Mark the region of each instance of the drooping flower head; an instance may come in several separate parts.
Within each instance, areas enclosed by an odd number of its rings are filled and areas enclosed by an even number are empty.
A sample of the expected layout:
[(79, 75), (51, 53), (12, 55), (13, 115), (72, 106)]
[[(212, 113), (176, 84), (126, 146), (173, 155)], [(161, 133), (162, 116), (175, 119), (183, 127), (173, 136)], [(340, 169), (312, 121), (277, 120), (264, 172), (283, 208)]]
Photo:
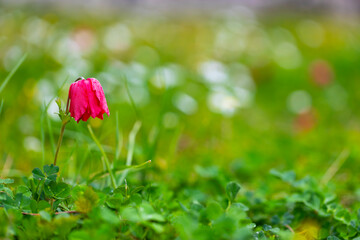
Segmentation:
[(78, 122), (81, 120), (87, 121), (90, 116), (94, 118), (99, 117), (97, 118), (103, 119), (103, 114), (105, 113), (110, 116), (109, 110), (107, 104), (104, 92), (102, 87), (98, 80), (94, 78), (89, 78), (87, 79), (81, 78), (70, 85), (69, 94), (70, 106), (69, 111), (72, 117)]

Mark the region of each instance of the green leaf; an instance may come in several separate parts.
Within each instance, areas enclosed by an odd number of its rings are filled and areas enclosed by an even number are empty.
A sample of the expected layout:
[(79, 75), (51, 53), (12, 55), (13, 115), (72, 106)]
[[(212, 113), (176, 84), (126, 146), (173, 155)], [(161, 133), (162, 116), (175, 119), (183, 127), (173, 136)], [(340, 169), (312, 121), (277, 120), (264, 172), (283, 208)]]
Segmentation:
[(198, 165), (196, 165), (195, 168), (196, 173), (200, 175), (201, 177), (206, 178), (214, 178), (218, 176), (219, 174), (219, 168), (216, 166), (211, 166), (205, 167)]
[(133, 189), (130, 191), (130, 195), (132, 195), (141, 191), (144, 189), (144, 186), (140, 186), (138, 187), (137, 187)]
[(74, 240), (86, 240), (91, 238), (91, 233), (86, 231), (87, 230), (79, 230), (75, 231), (72, 231), (69, 236), (69, 239)]
[(53, 192), (50, 185), (53, 183), (53, 182), (47, 185), (44, 185), (44, 192), (47, 198), (53, 198), (54, 196)]
[(126, 207), (128, 208), (124, 208), (121, 213), (122, 218), (129, 221), (136, 222), (140, 222), (141, 220), (140, 216), (137, 210), (133, 207)]
[(30, 207), (31, 199), (27, 197), (22, 194), (16, 194), (15, 197), (14, 202), (14, 206), (15, 206), (20, 209), (26, 210), (30, 210)]
[(317, 211), (321, 210), (320, 209), (321, 203), (321, 199), (314, 193), (308, 193), (306, 196), (307, 199), (304, 201), (305, 205), (306, 205), (311, 208)]
[(349, 212), (345, 209), (340, 209), (338, 210), (337, 210), (334, 217), (335, 217), (335, 219), (347, 225), (349, 225), (351, 220), (351, 217)]
[(265, 231), (269, 231), (273, 228), (272, 227), (271, 225), (264, 224), (263, 226), (263, 230)]
[(248, 218), (246, 212), (244, 211), (249, 209), (244, 205), (243, 204), (239, 205), (238, 203), (233, 203), (235, 204), (232, 204), (228, 210), (227, 209), (226, 215), (230, 217), (235, 221), (239, 221)]
[(45, 175), (46, 173), (47, 178), (45, 182), (48, 184), (49, 183), (52, 181), (54, 181), (55, 183), (57, 176), (58, 171), (59, 173), (59, 168), (58, 166), (54, 166), (53, 164), (49, 165), (44, 165), (43, 168)]
[(52, 209), (53, 210), (57, 209), (63, 200), (58, 199), (56, 200), (55, 200), (53, 204)]
[(9, 184), (14, 183), (14, 180), (12, 179), (0, 179), (0, 184)]
[[(237, 229), (236, 222), (231, 218), (224, 215), (216, 220), (212, 225), (214, 230), (217, 234), (223, 234), (230, 235)], [(224, 237), (224, 239), (229, 239), (229, 237)]]
[(235, 200), (236, 196), (241, 188), (239, 184), (235, 182), (229, 182), (226, 187), (226, 192), (228, 197), (231, 202), (233, 202)]
[(59, 182), (61, 183), (53, 184), (51, 189), (54, 194), (54, 197), (58, 199), (64, 199), (68, 197), (69, 197), (70, 193), (71, 193), (71, 189), (70, 185), (67, 184), (63, 182)]
[(125, 197), (127, 195), (127, 191), (124, 186), (121, 186), (119, 187), (114, 190), (114, 194), (118, 194), (119, 193), (123, 195)]
[(58, 166), (54, 166), (53, 164), (49, 165), (44, 165), (43, 167), (44, 173), (48, 176), (50, 176), (58, 173), (59, 172), (59, 168)]
[(57, 173), (59, 172), (59, 167), (52, 164), (50, 165), (44, 165), (43, 168), (44, 172), (42, 172), (40, 168), (36, 168), (32, 171), (34, 179), (41, 181), (45, 179), (45, 184), (50, 184), (51, 182), (55, 182), (57, 177)]
[(34, 170), (32, 171), (34, 179), (36, 179), (40, 181), (44, 179), (45, 179), (45, 175), (43, 173), (40, 168), (34, 168), (36, 169), (32, 169)]
[(194, 210), (198, 212), (205, 208), (204, 206), (197, 201), (194, 201), (190, 203), (190, 209)]
[(338, 237), (334, 236), (329, 236), (328, 235), (327, 240), (340, 240)]
[(164, 230), (164, 229), (163, 225), (162, 225), (158, 223), (151, 222), (151, 223), (145, 225), (147, 225), (153, 229), (153, 230), (159, 234), (163, 232)]
[(142, 204), (138, 207), (128, 207), (123, 209), (121, 214), (122, 218), (132, 222), (142, 222), (144, 223), (149, 221), (164, 222), (165, 218), (160, 214), (156, 212), (152, 206), (147, 202), (142, 202)]
[(106, 222), (110, 224), (116, 225), (120, 223), (120, 220), (118, 216), (112, 211), (106, 207), (102, 207), (100, 210), (100, 217)]
[(0, 192), (5, 192), (6, 194), (12, 198), (14, 197), (13, 194), (12, 190), (10, 188), (6, 187), (4, 186), (6, 185), (0, 184)]
[(49, 176), (59, 172), (59, 168), (58, 166), (54, 166), (53, 164), (49, 165), (45, 165), (44, 164), (43, 169), (46, 174), (47, 175)]
[(7, 198), (5, 193), (1, 192), (0, 193), (0, 200), (6, 200), (6, 198)]
[(154, 208), (147, 202), (143, 202), (139, 208), (139, 212), (141, 216), (142, 219), (146, 221), (148, 220), (161, 222), (165, 221), (165, 220), (163, 216), (155, 212)]
[(142, 200), (141, 195), (136, 193), (136, 194), (131, 195), (130, 200), (132, 202), (136, 204), (136, 205), (140, 205), (142, 202)]
[(38, 210), (41, 210), (39, 211), (46, 209), (46, 208), (50, 208), (51, 206), (47, 201), (43, 200), (42, 200), (38, 202), (37, 207), (38, 205)]
[(250, 208), (242, 203), (233, 203), (232, 206), (240, 209), (243, 211), (248, 211), (249, 209)]
[(292, 184), (294, 184), (296, 179), (296, 176), (294, 171), (289, 171), (282, 173), (274, 169), (272, 169), (271, 171), (270, 169), (270, 174), (277, 177), (281, 179), (285, 182)]
[(178, 203), (183, 211), (188, 212), (189, 212), (189, 209), (179, 201), (178, 202)]
[(279, 234), (281, 230), (279, 229), (281, 228), (276, 227), (269, 230), (269, 231), (273, 233), (274, 234)]
[(49, 208), (52, 206), (46, 201), (42, 200), (38, 202), (35, 199), (31, 199), (30, 202), (30, 208), (32, 213), (36, 213), (47, 208)]
[(27, 186), (21, 185), (17, 187), (16, 192), (17, 193), (21, 193), (25, 196), (30, 197), (32, 196), (32, 192), (31, 191)]
[(42, 219), (46, 220), (47, 222), (51, 222), (51, 216), (48, 212), (44, 211), (40, 211), (39, 213)]
[(220, 204), (214, 201), (213, 201), (209, 203), (206, 208), (206, 214), (209, 220), (215, 220), (221, 216), (224, 212), (224, 210), (220, 205)]
[(58, 183), (54, 182), (50, 182), (50, 184), (44, 186), (44, 190), (46, 195), (57, 199), (64, 199), (70, 196), (71, 192), (71, 186), (63, 182)]
[(32, 199), (31, 198), (30, 203), (31, 212), (34, 213), (38, 212), (37, 204), (36, 200)]
[(120, 193), (116, 193), (114, 194), (106, 200), (106, 204), (111, 208), (115, 209), (119, 209), (121, 208), (123, 204), (125, 199), (123, 195)]

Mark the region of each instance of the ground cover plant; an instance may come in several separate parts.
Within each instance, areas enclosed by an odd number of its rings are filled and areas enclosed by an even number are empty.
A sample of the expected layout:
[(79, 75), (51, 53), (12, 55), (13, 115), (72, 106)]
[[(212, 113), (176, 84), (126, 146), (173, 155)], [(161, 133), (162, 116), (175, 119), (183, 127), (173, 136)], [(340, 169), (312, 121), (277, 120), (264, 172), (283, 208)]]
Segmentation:
[[(0, 8), (0, 128), (0, 238), (9, 239), (294, 239), (360, 239), (359, 141), (360, 137), (359, 94), (360, 30), (357, 25), (324, 16), (301, 16), (293, 17), (257, 16), (249, 9), (217, 15), (189, 16), (185, 19), (178, 16), (149, 16), (83, 13), (49, 12)], [(78, 95), (71, 95), (74, 84), (84, 84), (96, 77), (104, 92), (106, 107), (92, 104), (105, 102), (95, 92), (93, 103), (77, 101), (78, 97), (91, 94), (89, 89)]]

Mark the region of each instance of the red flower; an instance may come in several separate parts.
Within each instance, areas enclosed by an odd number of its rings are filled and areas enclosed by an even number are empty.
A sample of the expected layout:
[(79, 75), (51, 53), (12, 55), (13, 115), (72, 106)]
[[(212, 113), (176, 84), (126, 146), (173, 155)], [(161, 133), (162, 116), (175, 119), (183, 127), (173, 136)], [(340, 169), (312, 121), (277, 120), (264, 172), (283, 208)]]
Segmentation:
[(110, 115), (105, 97), (102, 86), (97, 79), (93, 78), (79, 80), (71, 84), (69, 91), (70, 106), (69, 111), (72, 117), (78, 122), (81, 120), (87, 121), (90, 116), (94, 118), (97, 117), (103, 120), (103, 114), (106, 113), (109, 117)]

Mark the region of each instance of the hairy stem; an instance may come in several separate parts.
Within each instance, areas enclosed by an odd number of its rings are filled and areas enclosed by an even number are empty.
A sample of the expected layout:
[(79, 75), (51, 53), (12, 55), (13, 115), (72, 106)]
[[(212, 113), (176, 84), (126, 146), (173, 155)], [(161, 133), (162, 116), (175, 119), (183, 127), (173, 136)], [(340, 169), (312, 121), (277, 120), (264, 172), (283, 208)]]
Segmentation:
[[(69, 118), (67, 117), (69, 113), (69, 111), (70, 95), (69, 93), (67, 100), (66, 108), (65, 112), (65, 116), (63, 116), (62, 120), (62, 124), (58, 141), (55, 154), (54, 161), (53, 165), (55, 166), (57, 161), (58, 154), (60, 149), (63, 137), (66, 124), (69, 122)], [(60, 111), (61, 113), (61, 109), (59, 109)]]
[[(57, 215), (66, 213), (69, 214), (79, 214), (82, 212), (74, 211), (64, 211), (62, 212), (56, 212), (55, 214)], [(27, 215), (36, 216), (40, 216), (40, 214), (38, 213), (32, 213), (22, 212), (22, 215)], [(6, 211), (5, 212), (6, 214)]]
[(54, 167), (56, 164), (58, 155), (61, 145), (64, 133), (65, 127), (68, 122), (69, 121), (64, 121), (63, 120), (62, 125), (58, 141), (55, 154), (54, 161)]

